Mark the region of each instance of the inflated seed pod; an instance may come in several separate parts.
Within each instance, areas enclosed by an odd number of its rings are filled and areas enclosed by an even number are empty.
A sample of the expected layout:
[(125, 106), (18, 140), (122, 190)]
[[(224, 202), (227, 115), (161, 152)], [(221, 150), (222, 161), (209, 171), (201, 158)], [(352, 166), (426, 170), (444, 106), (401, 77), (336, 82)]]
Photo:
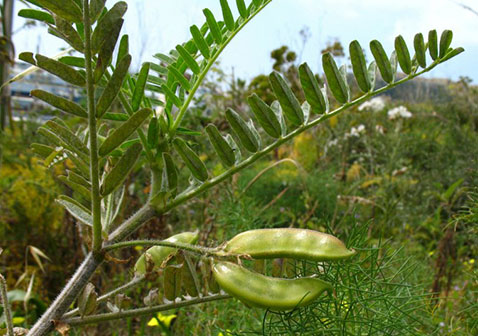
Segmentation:
[(254, 93), (247, 99), (250, 106), (257, 120), (267, 134), (274, 138), (279, 138), (281, 135), (281, 126), (279, 120), (274, 112), (258, 95)]
[(187, 145), (185, 141), (179, 138), (175, 138), (173, 142), (174, 147), (177, 152), (192, 174), (195, 178), (202, 182), (206, 181), (208, 178), (208, 174), (207, 169), (205, 165), (196, 153)]
[[(153, 246), (140, 256), (135, 265), (134, 269), (136, 274), (146, 274), (146, 266), (145, 253), (149, 254), (151, 257), (155, 267), (159, 268), (169, 255), (173, 255), (177, 253), (177, 249), (171, 247), (159, 246)], [(194, 244), (197, 240), (199, 236), (198, 232), (197, 231), (193, 232), (185, 232), (172, 236), (164, 241), (175, 243), (177, 242), (181, 243)]]
[(235, 153), (233, 149), (227, 141), (220, 133), (216, 126), (213, 124), (208, 124), (205, 129), (211, 143), (218, 156), (221, 161), (226, 167), (230, 167), (234, 165), (236, 161)]
[(227, 242), (223, 250), (232, 254), (244, 254), (249, 255), (253, 258), (263, 259), (276, 258), (289, 258), (305, 260), (323, 261), (344, 259), (352, 256), (357, 252), (347, 249), (343, 242), (331, 235), (312, 230), (291, 228), (280, 228), (278, 229), (261, 229), (246, 231), (237, 235)]
[(280, 105), (284, 114), (289, 121), (293, 124), (297, 126), (303, 124), (304, 120), (304, 115), (299, 102), (293, 93), (291, 89), (287, 84), (282, 76), (278, 72), (274, 71), (269, 76), (269, 81), (274, 92), (278, 99)]
[(246, 150), (253, 153), (257, 152), (259, 148), (259, 144), (256, 137), (254, 136), (253, 132), (247, 124), (236, 112), (229, 108), (226, 112), (226, 118), (231, 127)]
[(289, 310), (310, 304), (316, 299), (325, 291), (332, 291), (332, 286), (326, 282), (315, 278), (284, 279), (271, 277), (256, 273), (238, 265), (230, 262), (219, 262), (214, 265), (213, 270), (214, 276), (220, 287), (229, 294), (248, 305), (279, 311)]

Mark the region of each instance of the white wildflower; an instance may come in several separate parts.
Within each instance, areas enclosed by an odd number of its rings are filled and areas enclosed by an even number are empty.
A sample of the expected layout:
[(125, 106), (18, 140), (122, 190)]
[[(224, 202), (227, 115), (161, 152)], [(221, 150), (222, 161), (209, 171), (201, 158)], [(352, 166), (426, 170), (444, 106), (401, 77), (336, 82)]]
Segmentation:
[(382, 111), (385, 107), (385, 100), (381, 97), (376, 97), (372, 99), (365, 102), (361, 104), (358, 108), (359, 111), (366, 110), (370, 110), (374, 112)]
[(363, 133), (365, 132), (365, 126), (362, 124), (356, 127), (352, 127), (349, 133), (346, 134), (345, 137), (358, 137)]
[(384, 134), (385, 131), (383, 126), (381, 125), (376, 125), (375, 127), (376, 131), (380, 133), (380, 134)]
[(405, 107), (403, 106), (399, 106), (389, 110), (387, 114), (389, 119), (392, 120), (399, 118), (410, 118), (412, 117), (412, 113)]

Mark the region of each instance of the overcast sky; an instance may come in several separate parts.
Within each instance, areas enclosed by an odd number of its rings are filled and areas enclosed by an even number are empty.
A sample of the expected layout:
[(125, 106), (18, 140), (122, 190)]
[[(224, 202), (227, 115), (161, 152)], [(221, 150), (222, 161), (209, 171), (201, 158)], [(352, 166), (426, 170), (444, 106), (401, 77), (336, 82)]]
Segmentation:
[[(315, 71), (320, 71), (320, 50), (324, 48), (327, 42), (337, 38), (346, 46), (356, 38), (365, 48), (371, 39), (379, 39), (390, 54), (395, 36), (401, 33), (411, 48), (414, 34), (421, 31), (426, 36), (430, 29), (437, 29), (440, 34), (443, 29), (452, 29), (455, 37), (452, 47), (462, 46), (466, 49), (465, 53), (432, 71), (428, 76), (457, 79), (461, 76), (470, 76), (476, 84), (478, 80), (477, 56), (478, 52), (478, 16), (460, 6), (453, 0), (275, 0), (242, 31), (225, 51), (220, 59), (222, 67), (227, 71), (234, 69), (236, 76), (248, 79), (260, 73), (269, 73), (271, 69), (270, 51), (282, 45), (288, 45), (301, 56), (301, 61), (307, 61)], [(193, 24), (200, 25), (205, 21), (201, 10), (206, 7), (211, 9), (217, 18), (222, 18), (218, 0), (127, 0), (129, 7), (123, 32), (129, 34), (134, 63), (136, 67), (143, 61), (151, 59), (151, 55), (157, 52), (167, 52), (177, 44), (189, 39), (189, 27)], [(24, 51), (39, 51), (46, 55), (55, 55), (64, 44), (46, 33), (46, 27), (20, 30), (14, 37), (17, 52)], [(304, 49), (299, 31), (307, 27), (311, 34)], [(456, 0), (477, 10), (478, 0)], [(23, 25), (22, 19), (17, 17), (14, 24), (17, 29)], [(235, 0), (229, 0), (231, 7), (235, 4)], [(108, 0), (107, 5), (111, 6), (114, 0)], [(16, 4), (15, 13), (20, 9), (20, 5)]]

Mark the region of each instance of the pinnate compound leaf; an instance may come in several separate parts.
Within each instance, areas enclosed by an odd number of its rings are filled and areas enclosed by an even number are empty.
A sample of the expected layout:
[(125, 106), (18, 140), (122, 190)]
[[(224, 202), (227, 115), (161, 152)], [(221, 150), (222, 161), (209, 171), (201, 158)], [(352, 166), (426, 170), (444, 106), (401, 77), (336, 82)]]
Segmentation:
[(127, 149), (125, 153), (118, 162), (113, 168), (106, 176), (101, 186), (101, 192), (102, 196), (106, 196), (114, 191), (120, 186), (121, 186), (126, 179), (136, 163), (142, 151), (142, 145), (139, 143), (135, 143)]
[(176, 48), (179, 54), (183, 59), (186, 63), (193, 73), (198, 74), (200, 73), (200, 68), (198, 64), (188, 51), (181, 45), (177, 45)]
[(247, 150), (252, 153), (258, 152), (259, 147), (259, 143), (256, 138), (251, 129), (243, 119), (236, 112), (229, 108), (226, 112), (226, 118), (232, 129), (243, 146)]
[(275, 94), (277, 97), (281, 106), (283, 112), (286, 117), (292, 124), (297, 125), (301, 125), (304, 121), (304, 117), (303, 112), (297, 99), (290, 88), (285, 81), (281, 75), (278, 72), (274, 71), (269, 75), (269, 81)]
[(348, 92), (348, 87), (341, 72), (339, 70), (331, 54), (327, 52), (322, 55), (322, 61), (324, 72), (326, 76), (329, 87), (332, 93), (339, 103), (344, 104), (347, 102), (349, 97)]
[(408, 75), (411, 73), (412, 69), (412, 63), (410, 53), (408, 48), (404, 39), (401, 35), (400, 35), (396, 37), (395, 42), (395, 50), (397, 54), (397, 58), (401, 68), (404, 73)]
[(124, 79), (128, 73), (128, 70), (131, 63), (131, 55), (128, 54), (122, 59), (114, 71), (113, 74), (98, 101), (96, 108), (96, 113), (98, 118), (101, 118), (103, 115), (109, 108), (118, 94), (123, 84)]
[(144, 63), (142, 66), (138, 76), (132, 98), (132, 107), (133, 111), (137, 111), (140, 107), (144, 94), (144, 92), (150, 68), (149, 63)]
[(415, 35), (414, 40), (414, 46), (416, 58), (418, 63), (422, 68), (426, 68), (426, 49), (423, 34), (419, 33)]
[(246, 18), (248, 17), (248, 10), (244, 1), (245, 0), (236, 0), (236, 4), (240, 15), (241, 15), (241, 17), (245, 19)]
[(98, 53), (100, 49), (105, 42), (111, 35), (119, 21), (123, 16), (127, 10), (127, 2), (121, 1), (115, 4), (99, 21), (92, 35), (91, 42), (91, 46), (93, 54)]
[(392, 83), (394, 78), (393, 70), (389, 59), (381, 43), (377, 40), (370, 41), (370, 48), (379, 70), (383, 80), (388, 83)]
[(189, 82), (187, 78), (183, 75), (184, 74), (173, 65), (170, 65), (168, 68), (170, 76), (179, 82), (179, 83), (185, 90), (189, 91), (191, 87)]
[(441, 59), (440, 62), (444, 62), (460, 54), (465, 51), (464, 48), (460, 47), (452, 50)]
[(61, 62), (47, 57), (39, 54), (35, 55), (36, 61), (36, 65), (46, 71), (58, 77), (71, 84), (83, 87), (86, 82), (84, 76), (79, 72), (75, 70), (69, 66)]
[(277, 138), (281, 137), (281, 125), (274, 112), (256, 93), (248, 97), (248, 102), (257, 120), (266, 133), (272, 137), (277, 139)]
[(372, 88), (369, 76), (366, 62), (363, 50), (361, 46), (357, 40), (353, 40), (350, 44), (349, 48), (352, 67), (355, 79), (361, 91), (365, 93), (370, 91)]
[(111, 133), (105, 140), (99, 149), (99, 155), (104, 156), (108, 154), (112, 151), (119, 146), (133, 134), (152, 113), (152, 110), (148, 108), (143, 108), (138, 111), (132, 115), (129, 119)]
[(177, 152), (192, 174), (198, 181), (204, 182), (208, 179), (208, 175), (207, 168), (197, 154), (187, 145), (185, 141), (179, 138), (175, 138), (173, 142), (174, 147)]
[(79, 105), (69, 100), (42, 90), (37, 89), (31, 91), (31, 95), (63, 111), (80, 117), (87, 118), (88, 116), (87, 112)]
[(50, 120), (45, 123), (44, 127), (46, 127), (54, 133), (62, 142), (73, 150), (79, 155), (88, 159), (89, 155), (89, 150), (86, 146), (72, 131), (53, 120)]
[(234, 165), (236, 161), (235, 153), (233, 149), (227, 141), (220, 133), (216, 126), (213, 124), (208, 124), (205, 129), (211, 143), (220, 160), (225, 167), (230, 167)]

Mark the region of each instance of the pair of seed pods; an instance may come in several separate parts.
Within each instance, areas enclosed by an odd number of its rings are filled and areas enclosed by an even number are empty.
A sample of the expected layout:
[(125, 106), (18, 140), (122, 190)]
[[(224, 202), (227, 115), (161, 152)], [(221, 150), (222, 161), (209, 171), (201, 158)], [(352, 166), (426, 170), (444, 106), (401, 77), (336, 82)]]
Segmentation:
[[(276, 310), (289, 310), (309, 304), (319, 297), (324, 291), (332, 291), (332, 286), (328, 283), (316, 278), (305, 278), (285, 279), (266, 276), (249, 270), (239, 265), (229, 262), (219, 261), (214, 264), (213, 273), (218, 284), (230, 295), (249, 305)], [(282, 228), (278, 229), (262, 229), (246, 231), (234, 237), (225, 244), (224, 252), (235, 255), (246, 255), (256, 259), (288, 258), (301, 260), (324, 261), (332, 261), (344, 259), (354, 255), (356, 251), (347, 249), (343, 242), (331, 235), (307, 229)]]

